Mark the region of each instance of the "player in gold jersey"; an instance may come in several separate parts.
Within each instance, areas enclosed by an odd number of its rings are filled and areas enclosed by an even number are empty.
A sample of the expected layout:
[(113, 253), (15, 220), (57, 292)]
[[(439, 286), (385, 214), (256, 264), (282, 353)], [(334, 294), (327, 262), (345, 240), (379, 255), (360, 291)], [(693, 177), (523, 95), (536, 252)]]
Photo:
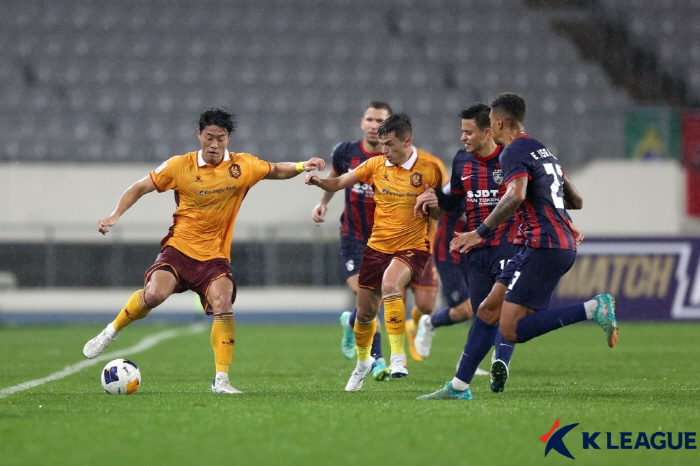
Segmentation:
[[(415, 304), (411, 312), (411, 318), (406, 321), (406, 333), (408, 337), (409, 354), (414, 361), (422, 361), (423, 357), (418, 354), (415, 347), (415, 340), (417, 333), (419, 320), (424, 315), (432, 315), (435, 307), (439, 287), (438, 276), (438, 271), (432, 254), (434, 246), (434, 240), (436, 235), (438, 224), (438, 220), (430, 219), (428, 238), (430, 245), (430, 251), (431, 255), (428, 263), (421, 274), (409, 283), (408, 288), (413, 289)], [(427, 158), (435, 163), (438, 167), (441, 173), (443, 183), (447, 183), (449, 179), (445, 165), (439, 158), (424, 150), (417, 148), (418, 156)]]
[(358, 281), (357, 307), (358, 311), (354, 327), (355, 342), (357, 346), (358, 362), (346, 386), (345, 391), (360, 391), (364, 379), (371, 370), (374, 362), (370, 354), (372, 338), (376, 328), (376, 316), (383, 301), (386, 326), (391, 346), (390, 366), (392, 378), (407, 377), (404, 349), (406, 311), (402, 297), (402, 292), (407, 284), (421, 274), (430, 257), (427, 235), (429, 219), (414, 217), (413, 210), (417, 197), (429, 187), (441, 187), (443, 182), (440, 170), (434, 162), (418, 154), (411, 144), (413, 132), (410, 123), (406, 118), (396, 115), (385, 120), (379, 128), (378, 135), (383, 155), (371, 158), (355, 169), (339, 177), (322, 179), (313, 173), (307, 175), (305, 183), (318, 186), (328, 192), (338, 191), (361, 181), (373, 186), (375, 205), (374, 226), (362, 259)]
[(97, 336), (86, 343), (82, 353), (89, 359), (97, 357), (118, 335), (121, 330), (134, 321), (146, 317), (151, 310), (161, 304), (172, 294), (191, 290), (197, 293), (207, 314), (213, 316), (211, 343), (215, 357), (216, 372), (211, 389), (213, 393), (232, 394), (242, 393), (231, 386), (228, 375), (235, 345), (235, 324), (232, 308), (236, 295), (236, 285), (231, 273), (230, 262), (230, 250), (235, 220), (241, 204), (249, 189), (262, 179), (290, 179), (302, 172), (325, 168), (325, 162), (318, 158), (296, 163), (269, 163), (246, 153), (234, 153), (227, 150), (229, 139), (235, 128), (235, 116), (224, 109), (211, 108), (200, 115), (198, 134), (201, 150), (184, 155), (172, 157), (124, 192), (112, 214), (98, 221), (98, 231), (105, 234), (134, 203), (148, 192), (174, 190), (177, 206), (169, 232), (161, 243), (163, 247), (154, 264), (145, 274), (144, 288), (134, 293), (117, 317)]

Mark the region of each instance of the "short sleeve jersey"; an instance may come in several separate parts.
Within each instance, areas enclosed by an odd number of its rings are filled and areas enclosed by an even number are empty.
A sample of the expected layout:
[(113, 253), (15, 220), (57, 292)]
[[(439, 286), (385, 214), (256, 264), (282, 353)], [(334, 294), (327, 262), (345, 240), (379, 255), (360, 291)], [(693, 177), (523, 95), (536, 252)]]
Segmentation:
[[(446, 183), (449, 179), (446, 168), (443, 162), (437, 157), (428, 152), (418, 148), (417, 150), (419, 157), (425, 157), (432, 161), (436, 164), (440, 171), (443, 183)], [(429, 225), (428, 235), (428, 239), (431, 247), (430, 251), (431, 253), (434, 249), (435, 240), (438, 229), (438, 221), (431, 218)], [(439, 187), (435, 189), (440, 189), (443, 187)]]
[[(494, 209), (507, 190), (499, 157), (502, 150), (502, 146), (497, 146), (494, 152), (486, 158), (479, 157), (463, 149), (458, 152), (453, 160), (453, 168), (451, 180), (451, 191), (453, 195), (459, 195), (464, 197), (467, 220), (466, 231), (472, 231), (482, 224)], [(495, 230), (488, 235), (477, 247), (495, 246), (514, 242), (517, 231), (516, 215), (512, 215)]]
[[(374, 192), (371, 185), (361, 182), (345, 189), (345, 206), (340, 219), (341, 237), (351, 237), (367, 243), (373, 227), (375, 206), (374, 201)], [(335, 172), (341, 175), (353, 170), (370, 158), (381, 155), (381, 152), (366, 152), (361, 141), (340, 143), (335, 148), (332, 155), (332, 164)]]
[(354, 171), (360, 181), (372, 185), (374, 189), (375, 212), (374, 225), (369, 241), (368, 246), (380, 252), (390, 254), (403, 250), (414, 249), (428, 251), (429, 247), (427, 238), (429, 219), (416, 217), (413, 212), (417, 196), (425, 192), (425, 184), (439, 190), (443, 182), (440, 170), (436, 163), (428, 158), (420, 155), (415, 149), (407, 162), (400, 166), (393, 165), (383, 156), (373, 157), (362, 164)]
[(500, 160), (504, 173), (505, 185), (520, 177), (528, 177), (528, 182), (526, 198), (518, 209), (524, 241), (521, 243), (534, 248), (572, 249), (576, 251), (576, 244), (568, 221), (569, 217), (565, 209), (563, 189), (563, 172), (558, 160), (543, 144), (525, 135), (517, 138), (503, 150)]
[(163, 247), (171, 246), (193, 259), (204, 261), (216, 258), (225, 258), (230, 261), (230, 252), (234, 223), (242, 201), (250, 188), (270, 173), (271, 168), (270, 164), (246, 153), (233, 153), (226, 151), (223, 161), (216, 166), (211, 166), (203, 160), (200, 151), (172, 157), (149, 174), (158, 192), (174, 190), (177, 209), (173, 215), (173, 222), (168, 234), (161, 243)]

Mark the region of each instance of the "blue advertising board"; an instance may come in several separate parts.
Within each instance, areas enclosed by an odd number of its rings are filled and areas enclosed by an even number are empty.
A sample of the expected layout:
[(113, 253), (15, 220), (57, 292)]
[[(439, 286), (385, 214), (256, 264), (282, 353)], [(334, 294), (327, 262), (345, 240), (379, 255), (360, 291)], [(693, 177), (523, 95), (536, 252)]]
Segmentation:
[(584, 301), (600, 293), (610, 293), (616, 298), (617, 317), (622, 320), (639, 319), (649, 320), (672, 319), (700, 319), (700, 239), (692, 238), (659, 239), (647, 238), (615, 238), (611, 239), (586, 239), (579, 247), (577, 258), (573, 267), (561, 280), (553, 296), (551, 307), (558, 307)]

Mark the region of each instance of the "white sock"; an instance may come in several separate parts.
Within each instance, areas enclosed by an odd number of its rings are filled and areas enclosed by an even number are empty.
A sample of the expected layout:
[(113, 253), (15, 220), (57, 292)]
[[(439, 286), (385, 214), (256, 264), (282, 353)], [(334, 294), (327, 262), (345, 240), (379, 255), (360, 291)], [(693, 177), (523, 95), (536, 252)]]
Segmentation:
[(358, 360), (356, 368), (361, 371), (364, 371), (371, 367), (372, 361), (371, 357), (369, 360), (363, 361)]
[(228, 381), (229, 380), (229, 376), (228, 373), (224, 372), (217, 372), (215, 377), (216, 379)]
[(403, 354), (391, 354), (390, 359), (390, 363), (393, 364), (394, 364), (395, 360), (397, 363), (401, 363), (405, 365), (405, 355)]
[(427, 318), (429, 319), (425, 319), (425, 326), (428, 331), (433, 331), (434, 329), (433, 325), (431, 321), (431, 317)]
[(113, 338), (116, 338), (120, 332), (115, 329), (113, 325), (113, 323), (109, 323), (105, 329), (108, 335)]
[(588, 320), (591, 320), (593, 317), (593, 313), (596, 308), (597, 308), (598, 304), (598, 302), (594, 299), (588, 301), (584, 303), (584, 306), (586, 314)]
[(451, 382), (452, 386), (455, 390), (461, 391), (465, 390), (469, 388), (469, 384), (464, 382), (458, 378), (454, 377)]

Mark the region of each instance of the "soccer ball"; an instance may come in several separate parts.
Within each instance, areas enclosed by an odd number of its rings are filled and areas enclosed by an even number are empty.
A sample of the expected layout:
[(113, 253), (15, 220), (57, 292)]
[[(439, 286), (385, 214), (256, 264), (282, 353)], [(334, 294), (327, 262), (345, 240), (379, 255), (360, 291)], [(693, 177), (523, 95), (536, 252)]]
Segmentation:
[(102, 384), (106, 392), (113, 395), (126, 395), (135, 393), (139, 389), (141, 381), (141, 376), (140, 371), (136, 365), (131, 361), (126, 359), (115, 359), (107, 364), (102, 371), (101, 378)]

